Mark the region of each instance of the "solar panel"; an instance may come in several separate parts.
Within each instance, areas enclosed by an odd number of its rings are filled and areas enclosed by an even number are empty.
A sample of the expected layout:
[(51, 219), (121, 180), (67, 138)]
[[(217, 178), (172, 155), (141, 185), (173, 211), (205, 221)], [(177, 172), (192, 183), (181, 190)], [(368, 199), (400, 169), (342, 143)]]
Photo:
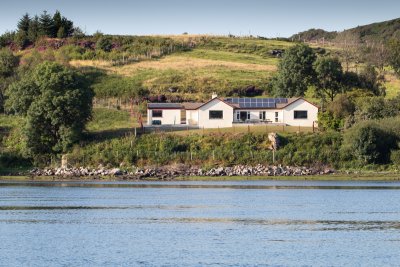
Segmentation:
[(228, 103), (237, 104), (238, 104), (240, 108), (276, 108), (276, 104), (287, 103), (288, 103), (288, 99), (286, 98), (227, 98), (224, 100), (228, 102)]

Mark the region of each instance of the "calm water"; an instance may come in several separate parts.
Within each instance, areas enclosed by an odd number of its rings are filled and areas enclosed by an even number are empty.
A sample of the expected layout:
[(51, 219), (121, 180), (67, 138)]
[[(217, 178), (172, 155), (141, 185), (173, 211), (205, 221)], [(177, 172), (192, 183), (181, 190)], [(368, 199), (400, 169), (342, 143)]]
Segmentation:
[(391, 266), (400, 265), (400, 183), (346, 182), (277, 182), (273, 181), (245, 182), (84, 183), (36, 183), (0, 182), (0, 266)]

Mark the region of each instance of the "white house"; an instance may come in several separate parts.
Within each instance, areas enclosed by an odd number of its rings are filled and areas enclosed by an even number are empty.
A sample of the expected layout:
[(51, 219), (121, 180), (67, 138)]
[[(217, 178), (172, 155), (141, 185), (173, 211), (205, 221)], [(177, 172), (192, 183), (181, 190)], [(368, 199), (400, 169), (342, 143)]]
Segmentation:
[(183, 124), (191, 126), (196, 126), (200, 128), (222, 128), (231, 127), (235, 124), (257, 124), (266, 123), (293, 126), (312, 127), (317, 120), (318, 107), (302, 98), (226, 98), (224, 99), (213, 96), (212, 99), (204, 103), (149, 103), (147, 113), (148, 125), (179, 125)]

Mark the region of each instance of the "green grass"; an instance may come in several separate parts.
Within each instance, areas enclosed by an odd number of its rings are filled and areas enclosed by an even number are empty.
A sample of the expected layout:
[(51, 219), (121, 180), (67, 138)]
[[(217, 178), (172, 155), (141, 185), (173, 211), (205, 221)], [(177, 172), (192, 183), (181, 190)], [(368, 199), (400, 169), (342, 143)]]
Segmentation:
[(124, 128), (131, 128), (134, 126), (131, 120), (129, 112), (121, 110), (110, 109), (104, 108), (93, 108), (93, 116), (92, 120), (88, 123), (87, 127), (88, 131), (93, 132), (103, 131), (108, 130), (114, 130)]
[(279, 59), (275, 57), (270, 57), (251, 54), (243, 53), (239, 53), (223, 51), (218, 51), (207, 49), (195, 49), (188, 52), (182, 52), (176, 55), (187, 57), (204, 59), (224, 61), (243, 63), (251, 64), (270, 65), (277, 65)]

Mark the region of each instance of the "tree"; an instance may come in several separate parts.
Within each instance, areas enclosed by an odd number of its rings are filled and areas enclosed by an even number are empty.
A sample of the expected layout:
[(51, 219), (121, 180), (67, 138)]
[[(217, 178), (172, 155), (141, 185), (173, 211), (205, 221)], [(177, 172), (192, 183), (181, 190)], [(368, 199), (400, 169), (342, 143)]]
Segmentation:
[(390, 40), (389, 43), (388, 47), (389, 53), (389, 63), (397, 75), (400, 76), (400, 40), (394, 39)]
[(35, 42), (37, 39), (39, 35), (40, 30), (40, 26), (39, 17), (37, 16), (35, 16), (30, 22), (27, 35), (29, 40), (32, 42)]
[(344, 136), (343, 146), (363, 164), (376, 163), (385, 163), (389, 161), (390, 155), (390, 150), (397, 148), (396, 137), (390, 132), (383, 130), (377, 123), (373, 122), (363, 122), (354, 126), (347, 131)]
[(15, 36), (14, 41), (17, 46), (21, 49), (24, 49), (28, 43), (29, 42), (28, 37), (26, 32), (22, 31), (18, 31), (16, 35)]
[(57, 33), (57, 31), (58, 31), (61, 26), (62, 28), (62, 18), (61, 13), (57, 10), (53, 16), (54, 32)]
[(75, 29), (72, 21), (69, 20), (64, 17), (63, 17), (61, 21), (61, 27), (63, 28), (65, 37), (69, 37), (73, 36)]
[(361, 88), (364, 88), (370, 91), (375, 95), (377, 96), (382, 95), (384, 96), (386, 92), (385, 93), (384, 81), (384, 77), (383, 75), (379, 75), (375, 68), (371, 65), (367, 65), (359, 75), (360, 83)]
[(36, 67), (32, 73), (24, 77), (21, 82), (17, 82), (11, 85), (7, 93), (9, 97), (7, 101), (7, 107), (12, 109), (16, 112), (22, 114), (26, 114), (27, 123), (25, 127), (25, 133), (27, 141), (26, 146), (30, 155), (34, 157), (44, 155), (48, 155), (65, 152), (72, 144), (78, 141), (84, 129), (85, 125), (91, 117), (93, 93), (89, 85), (80, 73), (66, 67), (53, 62), (44, 62)]
[(27, 13), (23, 15), (23, 16), (19, 21), (17, 25), (18, 30), (19, 32), (23, 32), (27, 35), (29, 27), (31, 20), (31, 19), (28, 13)]
[(99, 49), (100, 49), (106, 52), (110, 52), (112, 48), (112, 42), (110, 38), (105, 36), (101, 36), (98, 40), (96, 44), (96, 48)]
[(340, 62), (337, 58), (325, 57), (320, 57), (315, 63), (316, 80), (317, 94), (321, 97), (328, 96), (331, 101), (333, 101), (334, 97), (338, 94), (343, 90), (342, 82), (343, 72), (342, 67)]
[(48, 11), (43, 11), (39, 19), (39, 23), (40, 35), (43, 36), (51, 37), (55, 37), (55, 32), (54, 34), (55, 28), (54, 22), (52, 18), (47, 12)]
[(343, 32), (338, 34), (334, 41), (335, 41), (336, 45), (341, 49), (341, 54), (346, 68), (346, 72), (349, 72), (350, 64), (353, 62), (357, 63), (358, 61), (358, 55), (357, 51), (359, 50), (360, 40), (359, 35), (351, 31), (345, 31)]
[(314, 51), (308, 46), (303, 44), (299, 44), (292, 47), (287, 50), (278, 66), (278, 73), (272, 80), (270, 86), (275, 96), (284, 97), (304, 96), (307, 89), (314, 79), (315, 75), (313, 64), (316, 58)]
[(13, 55), (13, 53), (8, 49), (5, 48), (0, 50), (0, 111), (4, 111), (3, 110), (5, 99), (5, 93), (6, 89), (11, 82), (13, 76), (18, 65), (19, 61), (17, 57)]
[(11, 50), (10, 50), (6, 48), (0, 50), (0, 76), (7, 77), (11, 76), (18, 65), (18, 57), (14, 56)]

